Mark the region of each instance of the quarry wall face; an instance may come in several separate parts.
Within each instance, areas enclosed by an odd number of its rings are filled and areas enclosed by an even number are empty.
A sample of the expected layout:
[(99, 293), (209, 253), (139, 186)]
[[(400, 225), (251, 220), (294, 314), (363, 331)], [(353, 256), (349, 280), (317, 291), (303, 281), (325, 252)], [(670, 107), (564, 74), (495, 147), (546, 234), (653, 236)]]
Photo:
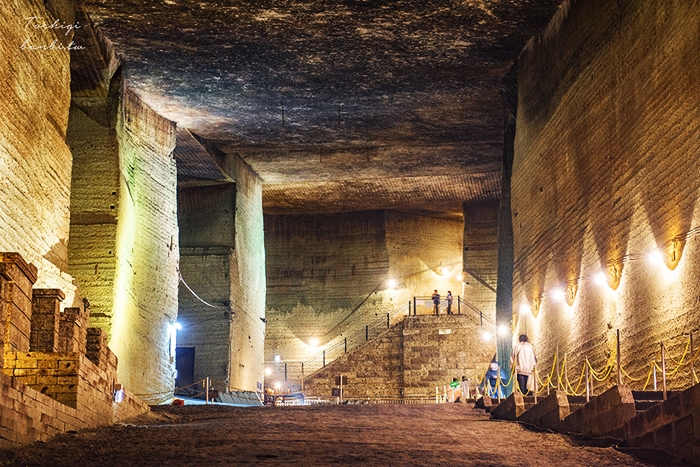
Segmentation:
[[(265, 248), (267, 256), (267, 322), (265, 358), (268, 362), (279, 356), (283, 361), (302, 362), (321, 352), (321, 347), (343, 336), (349, 336), (401, 306), (406, 309), (413, 296), (430, 296), (436, 288), (444, 296), (450, 289), (455, 297), (462, 293), (461, 287), (462, 221), (439, 219), (414, 214), (386, 211), (371, 211), (354, 213), (313, 215), (265, 215)], [(314, 337), (319, 348), (311, 345)], [(396, 281), (393, 289), (389, 284), (390, 280)]]
[(225, 157), (223, 170), (233, 182), (216, 185), (181, 188), (179, 194), (182, 216), (180, 220), (182, 237), (181, 268), (183, 279), (209, 306), (197, 298), (184, 286), (180, 287), (179, 317), (184, 325), (177, 346), (194, 348), (194, 382), (210, 376), (218, 388), (256, 390), (262, 382), (262, 370), (265, 333), (265, 258), (262, 205), (262, 181), (236, 154)]
[[(700, 6), (690, 2), (619, 2), (604, 0), (582, 0), (566, 3), (545, 32), (530, 43), (518, 59), (518, 108), (512, 180), (512, 215), (514, 242), (513, 307), (515, 334), (528, 332), (542, 361), (550, 359), (557, 347), (571, 355), (570, 366), (579, 368), (585, 355), (599, 368), (614, 351), (616, 329), (621, 331), (622, 365), (631, 376), (646, 376), (651, 360), (659, 360), (659, 342), (665, 342), (669, 357), (679, 361), (688, 342), (688, 335), (699, 330), (700, 247), (697, 235), (700, 218), (697, 208), (700, 135), (700, 59), (696, 51), (700, 36)], [(671, 386), (684, 387), (692, 381), (686, 365), (670, 382)]]
[[(70, 69), (69, 52), (66, 48), (40, 49), (36, 47), (49, 47), (54, 41), (66, 47), (72, 37), (51, 29), (32, 27), (53, 23), (63, 11), (59, 8), (47, 8), (40, 2), (11, 0), (3, 3), (3, 13), (0, 23), (2, 32), (1, 59), (5, 72), (0, 87), (0, 110), (3, 116), (0, 122), (0, 191), (3, 201), (0, 207), (0, 251), (17, 251), (39, 269), (38, 287), (61, 288), (67, 295), (66, 301), (69, 307), (73, 303), (75, 291), (72, 279), (67, 273), (71, 168), (71, 153), (65, 141), (70, 103)], [(59, 19), (70, 21), (70, 16)], [(47, 2), (50, 7), (57, 2)]]

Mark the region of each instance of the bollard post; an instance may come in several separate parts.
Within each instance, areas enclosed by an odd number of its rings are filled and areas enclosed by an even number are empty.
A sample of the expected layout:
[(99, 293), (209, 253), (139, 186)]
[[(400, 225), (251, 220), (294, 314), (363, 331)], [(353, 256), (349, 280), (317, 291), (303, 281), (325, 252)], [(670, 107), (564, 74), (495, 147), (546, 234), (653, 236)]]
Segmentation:
[(344, 353), (347, 353), (347, 337), (345, 337), (344, 340)]
[(411, 316), (411, 302), (409, 299), (408, 304), (408, 316)]
[(324, 349), (322, 352), (322, 366), (325, 367), (326, 365), (326, 352)]
[(586, 389), (586, 403), (590, 402), (590, 381), (589, 364), (588, 359), (586, 356), (585, 363), (585, 369)]
[(617, 342), (616, 346), (617, 350), (616, 360), (617, 370), (617, 384), (619, 388), (622, 384), (621, 373), (621, 352), (620, 333), (619, 329), (616, 330)]
[(458, 315), (461, 314), (461, 299), (458, 295)]
[(537, 391), (538, 393), (538, 381), (537, 368), (535, 365), (534, 370), (534, 380), (533, 385), (534, 389), (533, 394), (534, 392), (534, 403), (537, 404), (538, 400)]
[(305, 363), (301, 362), (301, 390), (303, 393), (304, 389), (304, 364)]
[(567, 357), (567, 353), (565, 352), (564, 356), (564, 360), (562, 361), (563, 371), (564, 375), (563, 388), (566, 394), (568, 394), (568, 392), (569, 388), (567, 387), (568, 375), (566, 364)]
[(284, 375), (285, 387), (288, 380), (288, 371), (287, 362), (285, 362), (284, 365)]
[(694, 356), (693, 335), (691, 331), (689, 337), (690, 341), (689, 345), (690, 347), (690, 357), (691, 355), (690, 366), (691, 386), (695, 385), (695, 379), (694, 360), (692, 357)]
[(439, 402), (439, 390), (437, 384), (435, 387), (435, 403), (438, 404)]
[(205, 382), (205, 405), (208, 405), (209, 403), (209, 398), (210, 382), (210, 378), (208, 377), (206, 377)]
[(654, 391), (657, 391), (657, 366), (655, 361), (653, 361), (653, 385)]
[(390, 327), (390, 313), (387, 313), (387, 329), (391, 328)]
[(413, 300), (413, 315), (416, 316), (417, 310), (416, 302), (416, 298), (414, 295)]
[(558, 367), (558, 366), (560, 362), (559, 357), (559, 349), (557, 344), (556, 349), (556, 353), (555, 360), (556, 362), (555, 369), (557, 376), (557, 388), (555, 389), (559, 390), (561, 386), (561, 373)]
[(368, 341), (369, 337), (369, 327), (370, 326), (366, 325), (366, 341)]
[(342, 405), (343, 399), (343, 376), (341, 372), (340, 377), (340, 402)]
[(483, 326), (483, 312), (480, 311), (480, 326)]
[(663, 395), (663, 400), (667, 400), (667, 388), (666, 375), (665, 352), (665, 347), (662, 341), (661, 346), (662, 369), (662, 373)]

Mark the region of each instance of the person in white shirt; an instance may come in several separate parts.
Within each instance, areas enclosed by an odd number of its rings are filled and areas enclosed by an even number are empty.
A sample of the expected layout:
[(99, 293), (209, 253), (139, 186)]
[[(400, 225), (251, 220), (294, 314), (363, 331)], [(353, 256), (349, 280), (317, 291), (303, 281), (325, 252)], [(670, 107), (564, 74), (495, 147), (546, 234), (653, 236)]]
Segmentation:
[(537, 362), (533, 346), (528, 341), (528, 336), (522, 333), (519, 337), (519, 343), (513, 349), (511, 355), (511, 367), (515, 367), (518, 385), (522, 394), (527, 395), (532, 395), (530, 388), (535, 384), (527, 384), (530, 377), (534, 378), (534, 368)]

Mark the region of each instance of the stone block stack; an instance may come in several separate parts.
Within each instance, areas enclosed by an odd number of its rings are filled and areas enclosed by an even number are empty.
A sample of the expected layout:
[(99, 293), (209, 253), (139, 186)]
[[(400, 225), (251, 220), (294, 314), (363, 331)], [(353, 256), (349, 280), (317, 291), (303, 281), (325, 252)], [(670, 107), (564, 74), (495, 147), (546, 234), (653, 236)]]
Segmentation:
[(31, 289), (37, 278), (36, 268), (26, 262), (18, 253), (0, 253), (0, 342), (2, 350), (0, 357), (0, 448), (42, 440), (61, 432), (112, 423), (148, 411), (148, 406), (127, 391), (121, 404), (113, 400), (117, 381), (117, 358), (107, 345), (107, 334), (103, 329), (88, 328), (88, 310), (70, 307), (61, 313), (60, 305), (65, 295), (60, 289)]
[(25, 261), (19, 253), (0, 253), (0, 282), (3, 291), (2, 302), (3, 314), (6, 320), (4, 326), (0, 327), (3, 331), (4, 337), (4, 352), (19, 352), (28, 351), (30, 346), (30, 337), (32, 306), (32, 288), (37, 279), (37, 268)]

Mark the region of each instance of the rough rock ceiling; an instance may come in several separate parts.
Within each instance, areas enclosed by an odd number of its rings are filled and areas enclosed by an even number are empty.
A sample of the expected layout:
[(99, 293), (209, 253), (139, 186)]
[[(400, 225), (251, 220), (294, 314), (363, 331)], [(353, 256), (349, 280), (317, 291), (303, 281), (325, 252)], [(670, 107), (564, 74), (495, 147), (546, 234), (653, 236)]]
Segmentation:
[(503, 116), (501, 96), (502, 83), (526, 41), (545, 27), (561, 0), (340, 0), (170, 0), (147, 2), (140, 0), (85, 0), (86, 11), (121, 53), (127, 82), (157, 111), (215, 145), (220, 150), (241, 155), (264, 180), (263, 198), (266, 212), (331, 212), (388, 208), (447, 214), (461, 213), (461, 201), (495, 198), (499, 195)]

